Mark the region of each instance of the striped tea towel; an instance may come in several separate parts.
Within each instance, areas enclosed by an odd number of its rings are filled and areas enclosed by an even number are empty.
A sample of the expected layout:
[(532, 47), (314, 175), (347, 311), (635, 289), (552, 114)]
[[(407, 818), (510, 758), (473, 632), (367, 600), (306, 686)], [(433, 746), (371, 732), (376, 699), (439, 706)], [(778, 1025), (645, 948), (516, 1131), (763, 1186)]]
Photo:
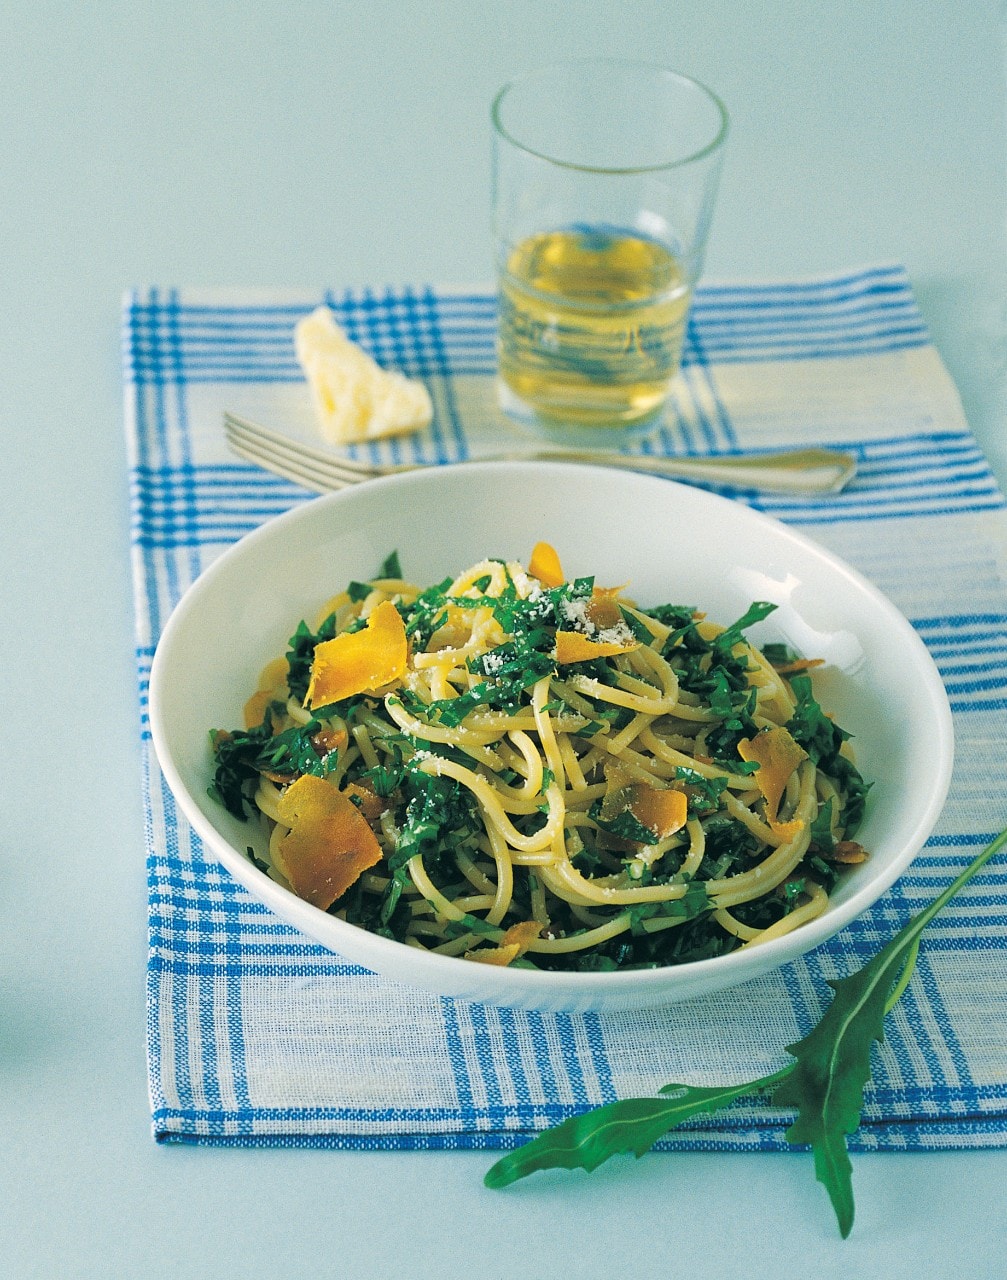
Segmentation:
[[(873, 579), (913, 622), (942, 669), (956, 718), (958, 755), (949, 803), (927, 848), (883, 900), (825, 947), (747, 986), (743, 1002), (730, 992), (661, 1010), (606, 1016), (549, 1016), (456, 1003), (399, 987), (329, 954), (272, 916), (207, 857), (167, 794), (142, 720), (149, 890), (149, 1076), (155, 1136), (160, 1140), (385, 1148), (504, 1147), (579, 1110), (619, 1097), (653, 1093), (666, 1081), (707, 1083), (749, 1080), (784, 1064), (784, 1046), (808, 1032), (830, 997), (825, 980), (853, 971), (947, 883), (1007, 821), (1003, 780), (1007, 725), (1007, 523), (1004, 500), (964, 420), (958, 398), (925, 331), (904, 271), (895, 267), (858, 270), (826, 279), (754, 285), (706, 284), (699, 291), (667, 424), (643, 449), (701, 454), (811, 444), (853, 450), (860, 472), (847, 493), (818, 500), (735, 495), (808, 532)], [(172, 606), (203, 569), (242, 534), (311, 495), (230, 456), (220, 420), (224, 408), (294, 433), (312, 432), (312, 411), (291, 343), (294, 321), (323, 301), (379, 362), (425, 379), (436, 407), (432, 427), (418, 437), (367, 447), (376, 458), (445, 462), (501, 446), (494, 388), (494, 300), (490, 292), (426, 287), (328, 293), (152, 288), (130, 293), (124, 308), (125, 394), (135, 519), (132, 538), (141, 701), (157, 636)], [(1007, 861), (989, 865), (929, 928), (909, 990), (890, 1017), (854, 1149), (1003, 1146), (1007, 1135)], [(783, 1149), (787, 1116), (752, 1098), (716, 1116), (697, 1118), (664, 1142), (666, 1148)]]

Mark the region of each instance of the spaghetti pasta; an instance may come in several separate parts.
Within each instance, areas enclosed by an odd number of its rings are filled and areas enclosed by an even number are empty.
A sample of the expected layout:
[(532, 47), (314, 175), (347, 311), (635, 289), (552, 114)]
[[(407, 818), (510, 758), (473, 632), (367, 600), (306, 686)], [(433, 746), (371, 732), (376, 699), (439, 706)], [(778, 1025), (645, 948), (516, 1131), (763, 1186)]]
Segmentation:
[[(758, 602), (727, 628), (684, 606), (645, 607), (589, 578), (564, 579), (556, 551), (539, 543), (528, 564), (487, 559), (430, 588), (404, 581), (395, 555), (369, 583), (355, 583), (329, 601), (313, 628), (301, 622), (283, 662), (271, 661), (246, 709), (246, 728), (212, 734), (215, 756), (212, 790), (234, 815), (263, 823), (270, 853), (261, 868), (283, 883), (311, 882), (314, 903), (354, 924), (417, 947), (486, 963), (587, 970), (660, 966), (724, 954), (786, 933), (824, 912), (843, 864), (867, 855), (853, 840), (869, 790), (852, 759), (845, 733), (816, 702), (808, 667), (777, 644), (756, 649), (743, 635), (774, 607)], [(364, 822), (329, 804), (310, 776), (351, 800)], [(292, 788), (305, 792), (301, 804), (289, 803)]]

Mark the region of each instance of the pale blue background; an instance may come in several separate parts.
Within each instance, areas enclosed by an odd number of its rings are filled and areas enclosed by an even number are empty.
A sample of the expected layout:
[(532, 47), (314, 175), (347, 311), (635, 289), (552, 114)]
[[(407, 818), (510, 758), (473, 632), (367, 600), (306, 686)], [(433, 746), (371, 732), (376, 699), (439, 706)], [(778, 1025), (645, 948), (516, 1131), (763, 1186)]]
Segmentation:
[(120, 292), (130, 284), (346, 285), (371, 281), (488, 281), (488, 101), (505, 78), (552, 58), (601, 52), (667, 62), (711, 82), (731, 106), (734, 123), (708, 265), (709, 276), (787, 275), (897, 259), (910, 269), (925, 316), (1002, 484), (1007, 483), (1007, 299), (1005, 251), (1004, 9), (994, 0), (688, 0), (477, 0), (169, 3), (6, 1), (0, 12), (0, 414), (6, 451), (2, 474), (3, 803), (0, 807), (0, 1271), (13, 1277), (146, 1276), (529, 1277), (886, 1276), (1003, 1275), (1006, 1153), (856, 1157), (857, 1227), (843, 1245), (806, 1156), (658, 1156), (581, 1176), (544, 1176), (501, 1194), (481, 1189), (487, 1155), (157, 1149), (150, 1140), (143, 1053), (145, 906), (117, 316)]

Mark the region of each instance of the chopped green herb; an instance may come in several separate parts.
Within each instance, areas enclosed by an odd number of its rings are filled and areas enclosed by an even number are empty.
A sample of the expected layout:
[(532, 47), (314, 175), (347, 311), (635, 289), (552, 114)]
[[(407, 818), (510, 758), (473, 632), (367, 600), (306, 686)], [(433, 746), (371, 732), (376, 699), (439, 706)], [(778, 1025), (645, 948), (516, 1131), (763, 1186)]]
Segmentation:
[(678, 766), (675, 772), (676, 779), (687, 784), (688, 790), (690, 811), (699, 814), (714, 812), (719, 808), (722, 794), (726, 787), (728, 780), (726, 776), (717, 776), (709, 778), (688, 767)]
[(833, 798), (829, 797), (827, 801), (821, 806), (811, 825), (811, 843), (818, 849), (827, 853), (831, 852), (834, 847), (834, 840), (832, 830), (833, 809), (834, 805)]
[(612, 818), (606, 820), (602, 816), (602, 800), (597, 800), (590, 806), (589, 815), (601, 829), (619, 838), (647, 846), (655, 844), (656, 838), (655, 833), (641, 823), (627, 807)]
[(233, 815), (244, 820), (247, 815), (255, 812), (251, 797), (263, 772), (285, 775), (312, 774), (323, 777), (335, 767), (339, 754), (334, 750), (319, 749), (314, 739), (322, 727), (320, 721), (312, 720), (306, 725), (293, 727), (274, 735), (270, 727), (270, 714), (268, 710), (263, 724), (250, 730), (239, 730), (223, 735), (214, 734), (215, 768), (210, 794), (222, 802)]
[(712, 910), (714, 905), (707, 892), (705, 885), (697, 881), (690, 881), (682, 898), (665, 901), (650, 902), (630, 908), (629, 913), (632, 923), (631, 927), (634, 934), (646, 933), (643, 921), (664, 918), (670, 918), (687, 920), (695, 918)]
[(398, 552), (393, 550), (385, 559), (382, 563), (377, 575), (377, 579), (400, 579), (403, 577)]
[(843, 795), (843, 801), (838, 820), (848, 839), (855, 833), (863, 817), (867, 793), (870, 787), (852, 762), (840, 749), (851, 736), (826, 715), (814, 696), (811, 679), (802, 673), (793, 677), (790, 682), (796, 698), (796, 706), (793, 716), (786, 726), (795, 740), (807, 751), (810, 758), (824, 773), (835, 781)]
[(287, 661), (288, 665), (287, 683), (291, 696), (302, 705), (307, 693), (315, 648), (318, 644), (334, 638), (336, 631), (336, 614), (331, 614), (321, 625), (317, 632), (312, 632), (305, 622), (301, 621), (288, 643)]

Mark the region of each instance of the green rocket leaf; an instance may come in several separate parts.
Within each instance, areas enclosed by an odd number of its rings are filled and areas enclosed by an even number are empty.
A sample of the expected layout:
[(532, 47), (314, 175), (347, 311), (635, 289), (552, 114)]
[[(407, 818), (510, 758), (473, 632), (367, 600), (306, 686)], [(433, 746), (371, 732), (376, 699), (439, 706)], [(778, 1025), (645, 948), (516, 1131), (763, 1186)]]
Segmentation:
[(503, 1157), (485, 1174), (485, 1186), (500, 1189), (534, 1172), (549, 1168), (594, 1169), (615, 1154), (642, 1155), (669, 1131), (692, 1116), (721, 1109), (738, 1098), (773, 1088), (772, 1104), (797, 1108), (797, 1116), (785, 1135), (789, 1142), (813, 1147), (816, 1176), (827, 1189), (844, 1239), (849, 1234), (854, 1218), (852, 1171), (845, 1139), (859, 1126), (865, 1084), (869, 1081), (872, 1043), (883, 1039), (883, 1018), (902, 996), (915, 964), (921, 933), (934, 917), (1007, 843), (1006, 829), (926, 908), (918, 914), (860, 971), (832, 984), (836, 997), (810, 1035), (787, 1049), (795, 1060), (777, 1072), (742, 1084), (719, 1086), (666, 1085), (661, 1097), (619, 1100), (573, 1117)]
[(703, 1087), (668, 1085), (661, 1090), (661, 1094), (674, 1093), (674, 1098), (637, 1098), (615, 1101), (569, 1119), (505, 1156), (490, 1168), (483, 1181), (488, 1188), (502, 1188), (536, 1171), (551, 1168), (582, 1168), (590, 1172), (614, 1155), (630, 1153), (641, 1156), (669, 1131), (693, 1115), (721, 1109), (738, 1097), (770, 1087), (783, 1077), (781, 1072), (759, 1080), (732, 1086)]
[(862, 969), (841, 981), (830, 983), (836, 994), (831, 1006), (809, 1035), (786, 1050), (797, 1059), (795, 1068), (773, 1094), (773, 1105), (797, 1107), (797, 1117), (785, 1136), (794, 1144), (810, 1144), (814, 1153), (816, 1176), (829, 1193), (844, 1238), (849, 1234), (853, 1221), (852, 1169), (846, 1148), (846, 1137), (859, 1127), (865, 1086), (871, 1075), (870, 1056), (872, 1042), (884, 1040), (883, 1021), (892, 988), (919, 942), (920, 935), (936, 914), (1007, 842), (1007, 831), (1001, 833), (928, 907), (919, 913)]

